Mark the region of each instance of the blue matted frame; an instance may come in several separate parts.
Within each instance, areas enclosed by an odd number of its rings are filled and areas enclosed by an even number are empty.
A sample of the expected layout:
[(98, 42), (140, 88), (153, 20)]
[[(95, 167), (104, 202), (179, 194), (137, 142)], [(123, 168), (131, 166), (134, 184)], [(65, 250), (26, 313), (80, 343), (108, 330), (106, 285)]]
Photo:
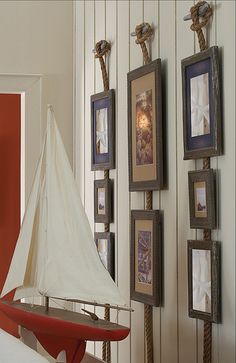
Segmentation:
[[(91, 96), (91, 170), (107, 170), (115, 168), (115, 109), (115, 93), (113, 89), (99, 93)], [(101, 154), (97, 153), (96, 146), (96, 111), (103, 108), (107, 108), (107, 130), (108, 152)]]
[[(182, 77), (183, 99), (183, 119), (184, 149), (184, 159), (196, 159), (220, 155), (222, 151), (221, 113), (220, 85), (219, 72), (219, 64), (218, 47), (214, 46), (206, 50), (182, 60)], [(209, 113), (210, 133), (208, 134), (197, 136), (192, 136), (191, 123), (191, 79), (208, 72), (209, 103)]]

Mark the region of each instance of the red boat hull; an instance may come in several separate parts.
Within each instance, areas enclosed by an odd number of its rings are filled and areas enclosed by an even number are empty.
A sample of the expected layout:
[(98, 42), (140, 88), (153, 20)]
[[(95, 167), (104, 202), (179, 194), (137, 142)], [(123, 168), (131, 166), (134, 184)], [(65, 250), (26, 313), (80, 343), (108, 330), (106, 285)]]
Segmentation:
[(130, 330), (126, 327), (102, 320), (94, 321), (89, 316), (82, 314), (51, 307), (47, 312), (43, 306), (12, 302), (8, 302), (0, 300), (0, 310), (12, 320), (18, 324), (33, 332), (40, 342), (55, 359), (61, 350), (66, 350), (67, 358), (68, 363), (76, 363), (81, 361), (83, 357), (87, 340), (96, 341), (119, 341), (125, 339), (128, 335)]

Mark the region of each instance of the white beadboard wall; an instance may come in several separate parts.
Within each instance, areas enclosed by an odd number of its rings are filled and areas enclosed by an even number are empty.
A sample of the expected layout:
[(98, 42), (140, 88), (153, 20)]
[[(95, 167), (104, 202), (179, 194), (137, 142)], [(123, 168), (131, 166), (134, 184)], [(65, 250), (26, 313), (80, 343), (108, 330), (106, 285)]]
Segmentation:
[[(203, 167), (201, 161), (183, 161), (181, 66), (181, 59), (199, 51), (197, 39), (189, 28), (191, 22), (184, 22), (183, 18), (195, 1), (136, 0), (132, 1), (98, 0), (75, 1), (76, 46), (75, 59), (75, 85), (74, 162), (75, 172), (84, 205), (93, 231), (101, 231), (104, 225), (94, 224), (93, 213), (93, 182), (95, 178), (103, 178), (103, 172), (91, 172), (90, 111), (90, 95), (102, 91), (103, 86), (99, 62), (95, 60), (92, 51), (96, 42), (105, 38), (112, 44), (109, 66), (110, 88), (115, 88), (116, 98), (116, 169), (110, 172), (110, 178), (114, 180), (114, 195), (115, 221), (111, 226), (111, 231), (115, 232), (116, 240), (115, 256), (116, 270), (116, 280), (123, 295), (136, 311), (131, 314), (119, 312), (118, 321), (131, 327), (131, 333), (125, 341), (118, 343), (112, 343), (112, 363), (144, 363), (144, 305), (130, 300), (129, 291), (130, 267), (129, 256), (130, 234), (129, 223), (130, 211), (135, 208), (144, 209), (144, 193), (138, 192), (128, 193), (128, 147), (127, 124), (127, 72), (143, 64), (141, 49), (130, 35), (136, 25), (144, 21), (153, 25), (155, 33), (151, 46), (152, 59), (160, 57), (162, 61), (163, 75), (164, 114), (163, 122), (166, 132), (165, 145), (168, 182), (168, 189), (153, 193), (153, 208), (164, 211), (164, 303), (162, 307), (153, 309), (154, 349), (154, 363), (202, 363), (203, 341), (203, 322), (188, 318), (187, 305), (187, 239), (201, 238), (201, 232), (189, 229), (187, 171)], [(209, 45), (218, 45), (221, 53), (223, 90), (222, 94), (223, 106), (224, 156), (210, 159), (212, 167), (217, 170), (217, 189), (219, 229), (213, 232), (213, 239), (221, 241), (222, 245), (222, 324), (213, 325), (213, 363), (235, 363), (235, 351), (235, 1), (210, 1), (214, 11), (214, 16), (207, 32)], [(88, 343), (87, 350), (101, 358), (101, 343)]]

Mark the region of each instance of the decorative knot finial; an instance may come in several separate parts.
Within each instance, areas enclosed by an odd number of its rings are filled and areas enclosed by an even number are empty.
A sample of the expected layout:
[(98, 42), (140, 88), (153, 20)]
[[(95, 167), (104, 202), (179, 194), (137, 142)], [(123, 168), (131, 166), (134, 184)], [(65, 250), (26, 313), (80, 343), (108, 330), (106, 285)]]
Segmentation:
[[(210, 5), (205, 1), (200, 1), (194, 5), (190, 10), (193, 23), (192, 23), (191, 27), (190, 27), (192, 31), (197, 31), (208, 24), (209, 20), (212, 15), (212, 9)], [(201, 13), (200, 8), (205, 9), (204, 14), (201, 15)], [(199, 22), (199, 17), (203, 18), (201, 22)]]
[(111, 46), (110, 43), (105, 40), (100, 40), (102, 41), (97, 42), (95, 46), (95, 58), (101, 58), (107, 53), (111, 50)]
[(135, 29), (135, 33), (131, 33), (132, 37), (134, 35), (136, 35), (137, 38), (135, 42), (137, 43), (135, 44), (140, 44), (143, 54), (143, 56), (145, 64), (147, 64), (151, 62), (151, 58), (148, 53), (147, 47), (146, 46), (145, 41), (152, 36), (153, 32), (153, 30), (149, 23), (142, 23), (138, 25), (137, 25)]
[(137, 38), (135, 42), (138, 44), (144, 43), (147, 39), (151, 37), (153, 33), (153, 30), (149, 23), (143, 23), (136, 26), (135, 31)]
[[(211, 16), (212, 16), (212, 9), (209, 4), (205, 1), (200, 1), (197, 3), (190, 9), (192, 21), (193, 22), (190, 28), (191, 28), (192, 31), (196, 31), (198, 38), (200, 48), (201, 52), (207, 49), (207, 44), (203, 33), (202, 28), (207, 25)], [(201, 17), (202, 21), (200, 23), (199, 19)], [(200, 13), (200, 8), (202, 9)], [(203, 11), (204, 8), (204, 13)]]

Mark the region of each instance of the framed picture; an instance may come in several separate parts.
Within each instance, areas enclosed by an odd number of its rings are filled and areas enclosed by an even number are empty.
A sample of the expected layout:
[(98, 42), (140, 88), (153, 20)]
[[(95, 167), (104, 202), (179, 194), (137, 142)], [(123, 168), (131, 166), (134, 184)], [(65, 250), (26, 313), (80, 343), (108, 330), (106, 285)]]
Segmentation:
[(106, 170), (115, 168), (115, 139), (114, 135), (115, 125), (115, 100), (114, 89), (108, 91), (102, 92), (91, 96), (91, 163), (91, 170)]
[(162, 106), (161, 83), (161, 60), (158, 59), (150, 63), (128, 73), (127, 77), (128, 93), (128, 134), (129, 140), (128, 144), (129, 150), (129, 191), (156, 190), (163, 188), (163, 156), (162, 133)]
[(99, 232), (95, 233), (95, 241), (100, 258), (104, 266), (108, 271), (113, 279), (115, 279), (115, 275), (114, 256), (114, 233), (108, 232)]
[(160, 306), (161, 302), (161, 290), (162, 280), (161, 276), (162, 272), (161, 261), (161, 247), (162, 243), (161, 238), (161, 223), (160, 212), (157, 210), (152, 210), (148, 211), (144, 210), (133, 210), (131, 213), (131, 289), (131, 299), (154, 306)]
[(220, 322), (220, 246), (219, 242), (211, 241), (206, 241), (192, 240), (188, 242), (188, 289), (189, 311), (189, 316), (195, 318), (205, 320), (216, 323)]
[(111, 223), (113, 220), (112, 206), (111, 195), (112, 197), (111, 188), (111, 180), (109, 179), (104, 179), (100, 180), (95, 180), (94, 183), (94, 218), (95, 222), (102, 223)]
[(211, 229), (216, 228), (216, 219), (215, 196), (215, 181), (213, 169), (209, 169), (207, 170), (191, 171), (188, 173), (189, 189), (189, 197), (190, 219), (190, 228)]
[(220, 84), (219, 75), (218, 47), (214, 46), (206, 50), (182, 60), (182, 77), (183, 99), (183, 124), (184, 146), (184, 159), (193, 159), (209, 157), (222, 154), (221, 110)]

